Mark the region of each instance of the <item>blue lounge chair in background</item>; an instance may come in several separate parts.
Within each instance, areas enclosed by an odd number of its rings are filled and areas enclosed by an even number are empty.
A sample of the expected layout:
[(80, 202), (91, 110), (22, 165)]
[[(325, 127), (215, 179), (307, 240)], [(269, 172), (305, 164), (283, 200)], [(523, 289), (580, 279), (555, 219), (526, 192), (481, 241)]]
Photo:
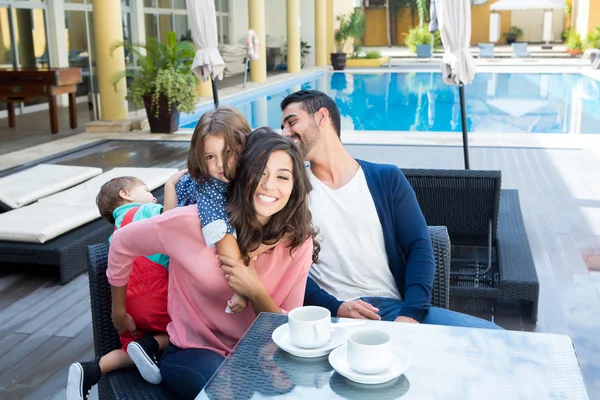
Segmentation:
[(511, 56), (518, 58), (526, 58), (531, 57), (531, 54), (527, 49), (528, 44), (525, 42), (521, 43), (513, 43), (512, 46), (513, 55)]
[(479, 58), (494, 58), (494, 44), (492, 43), (481, 43), (478, 45), (479, 49)]

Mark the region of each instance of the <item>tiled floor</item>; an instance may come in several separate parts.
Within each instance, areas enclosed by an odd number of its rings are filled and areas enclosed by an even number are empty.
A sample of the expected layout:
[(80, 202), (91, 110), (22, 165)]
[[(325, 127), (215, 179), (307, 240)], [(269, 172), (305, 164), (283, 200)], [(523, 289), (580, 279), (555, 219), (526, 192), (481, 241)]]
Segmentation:
[[(502, 169), (502, 187), (519, 190), (524, 221), (541, 286), (539, 321), (534, 327), (527, 319), (520, 318), (514, 304), (452, 301), (452, 308), (490, 319), (508, 329), (567, 334), (572, 338), (591, 399), (600, 398), (600, 342), (597, 338), (600, 327), (600, 273), (586, 268), (586, 259), (600, 255), (600, 183), (600, 159), (587, 149), (556, 149), (471, 147), (471, 164), (473, 169)], [(74, 360), (90, 358), (92, 354), (87, 279), (85, 274), (62, 288), (53, 277), (0, 272), (0, 398), (18, 398), (33, 399), (62, 398), (68, 365)], [(442, 146), (382, 146), (346, 145), (353, 156), (372, 161), (395, 164), (404, 168), (462, 169), (462, 148)], [(164, 162), (171, 166), (182, 166), (187, 143), (124, 143), (120, 147), (110, 143), (111, 149), (90, 150), (64, 157), (62, 161), (84, 165), (98, 163), (103, 166), (114, 163), (141, 166), (150, 159), (157, 166)]]

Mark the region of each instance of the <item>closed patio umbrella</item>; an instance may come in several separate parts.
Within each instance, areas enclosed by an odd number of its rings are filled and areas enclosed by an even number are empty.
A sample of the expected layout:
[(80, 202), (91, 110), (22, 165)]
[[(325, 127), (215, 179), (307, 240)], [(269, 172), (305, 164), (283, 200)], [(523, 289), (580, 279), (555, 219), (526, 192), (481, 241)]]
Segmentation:
[(441, 39), (445, 50), (442, 67), (443, 79), (446, 84), (458, 85), (459, 90), (463, 140), (463, 146), (465, 169), (469, 169), (469, 158), (468, 139), (464, 85), (471, 83), (476, 73), (476, 66), (469, 49), (471, 34), (471, 0), (431, 0), (431, 7), (435, 9), (435, 13), (431, 12), (431, 16), (437, 15), (437, 25), (432, 22), (431, 26), (439, 26)]
[(219, 106), (218, 94), (215, 82), (216, 79), (222, 79), (225, 64), (218, 50), (218, 36), (215, 6), (213, 0), (186, 0), (187, 9), (191, 28), (192, 37), (197, 50), (192, 66), (192, 72), (205, 83), (210, 78), (212, 83), (213, 97), (215, 108)]

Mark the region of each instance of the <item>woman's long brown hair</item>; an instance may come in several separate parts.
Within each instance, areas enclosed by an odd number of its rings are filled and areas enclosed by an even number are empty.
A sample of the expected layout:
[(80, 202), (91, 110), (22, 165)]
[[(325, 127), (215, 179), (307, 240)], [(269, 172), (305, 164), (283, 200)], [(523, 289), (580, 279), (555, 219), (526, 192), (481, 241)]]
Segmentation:
[[(308, 206), (308, 194), (312, 188), (306, 170), (301, 153), (293, 141), (280, 135), (270, 128), (266, 127), (261, 127), (252, 132), (248, 138), (245, 150), (239, 162), (236, 176), (231, 185), (228, 207), (227, 208), (232, 224), (237, 230), (238, 242), (241, 253), (247, 260), (248, 254), (258, 248), (261, 243), (274, 244), (285, 236), (290, 238), (290, 255), (309, 238), (313, 237), (313, 262), (316, 262), (321, 247), (315, 239), (317, 233), (312, 224), (312, 218)], [(293, 188), (288, 202), (283, 209), (271, 216), (267, 224), (262, 227), (257, 219), (254, 207), (254, 194), (264, 172), (268, 160), (271, 154), (277, 151), (283, 151), (291, 157), (292, 161)]]

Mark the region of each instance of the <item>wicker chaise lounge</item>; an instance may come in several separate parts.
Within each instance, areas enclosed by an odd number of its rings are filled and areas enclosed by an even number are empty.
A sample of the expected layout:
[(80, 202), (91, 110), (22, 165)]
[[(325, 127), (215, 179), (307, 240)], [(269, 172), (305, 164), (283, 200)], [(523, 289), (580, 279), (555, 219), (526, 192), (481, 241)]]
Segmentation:
[[(108, 244), (88, 245), (89, 265), (89, 276), (90, 294), (94, 336), (95, 353), (98, 358), (116, 348), (120, 348), (120, 342), (111, 320), (111, 294), (106, 275), (108, 251)], [(147, 383), (135, 369), (128, 369), (110, 373), (103, 377), (99, 384), (99, 399), (172, 399), (176, 397), (163, 385), (154, 385)], [(446, 227), (429, 227), (437, 267), (432, 296), (432, 304), (438, 307), (449, 308), (449, 300), (450, 244)]]
[(445, 170), (424, 170), (402, 169), (414, 190), (428, 225), (442, 225), (447, 226), (452, 245), (451, 296), (472, 297), (527, 302), (531, 307), (531, 321), (537, 323), (539, 283), (526, 233), (516, 190), (501, 190), (501, 171)]

